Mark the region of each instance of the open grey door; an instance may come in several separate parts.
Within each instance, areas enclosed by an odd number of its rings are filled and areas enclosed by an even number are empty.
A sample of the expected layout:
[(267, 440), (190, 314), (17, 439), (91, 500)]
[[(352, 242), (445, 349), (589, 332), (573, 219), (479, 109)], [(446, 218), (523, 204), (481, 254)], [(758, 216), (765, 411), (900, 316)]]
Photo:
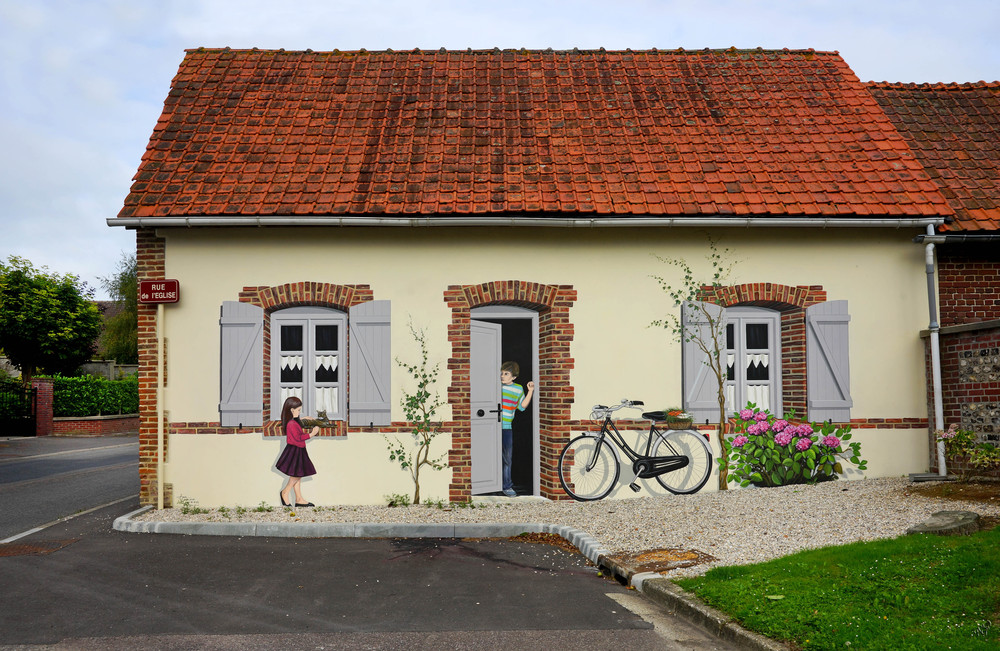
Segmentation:
[(501, 325), (473, 320), (471, 326), (470, 374), (471, 432), (471, 481), (473, 494), (489, 493), (501, 490), (502, 476), (500, 405), (500, 383), (499, 376), (501, 361)]

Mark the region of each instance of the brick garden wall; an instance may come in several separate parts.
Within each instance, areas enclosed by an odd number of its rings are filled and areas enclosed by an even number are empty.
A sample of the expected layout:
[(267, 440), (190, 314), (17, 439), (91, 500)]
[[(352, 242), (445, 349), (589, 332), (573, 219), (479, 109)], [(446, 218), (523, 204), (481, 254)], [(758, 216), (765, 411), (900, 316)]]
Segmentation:
[(133, 415), (120, 415), (118, 416), (100, 416), (80, 418), (58, 417), (53, 419), (53, 434), (67, 436), (77, 435), (94, 436), (108, 436), (139, 431), (140, 417)]

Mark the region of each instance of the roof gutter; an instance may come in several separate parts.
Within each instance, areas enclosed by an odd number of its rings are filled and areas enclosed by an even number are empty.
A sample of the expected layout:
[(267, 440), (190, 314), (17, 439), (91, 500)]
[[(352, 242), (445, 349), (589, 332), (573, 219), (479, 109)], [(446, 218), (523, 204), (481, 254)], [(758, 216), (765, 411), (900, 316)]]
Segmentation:
[(922, 243), (937, 244), (990, 242), (993, 241), (1000, 241), (1000, 234), (996, 233), (975, 234), (965, 233), (960, 234), (935, 234), (919, 235), (914, 237), (913, 241), (918, 244)]
[(782, 218), (728, 217), (703, 218), (699, 217), (626, 217), (552, 218), (527, 216), (491, 217), (352, 217), (279, 215), (281, 216), (237, 217), (197, 216), (185, 217), (142, 217), (110, 218), (106, 220), (108, 225), (135, 228), (159, 227), (296, 226), (379, 226), (422, 227), (468, 226), (472, 227), (495, 226), (557, 227), (578, 228), (609, 227), (660, 227), (664, 226), (691, 227), (802, 227), (829, 228), (922, 228), (944, 224), (944, 217), (902, 218), (895, 219), (807, 217)]

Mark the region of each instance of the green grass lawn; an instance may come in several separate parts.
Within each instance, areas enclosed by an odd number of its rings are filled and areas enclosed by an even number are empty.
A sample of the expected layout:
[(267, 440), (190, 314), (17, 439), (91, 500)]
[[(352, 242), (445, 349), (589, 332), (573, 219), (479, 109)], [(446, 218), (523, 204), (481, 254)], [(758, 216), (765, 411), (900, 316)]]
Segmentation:
[(1000, 527), (969, 536), (943, 537), (927, 534), (806, 551), (758, 565), (714, 568), (702, 576), (675, 582), (719, 610), (729, 614), (747, 628), (800, 649), (1000, 649)]

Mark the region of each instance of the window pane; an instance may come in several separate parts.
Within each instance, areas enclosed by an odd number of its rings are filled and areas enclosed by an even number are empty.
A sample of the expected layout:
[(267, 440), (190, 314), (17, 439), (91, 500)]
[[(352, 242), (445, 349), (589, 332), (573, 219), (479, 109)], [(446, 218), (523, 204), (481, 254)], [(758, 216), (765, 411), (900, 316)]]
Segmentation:
[(731, 350), (735, 348), (735, 329), (733, 324), (727, 324), (726, 329), (726, 348)]
[(765, 381), (770, 379), (768, 367), (759, 361), (756, 362), (750, 361), (747, 367), (747, 372), (746, 381)]
[(303, 351), (303, 327), (300, 325), (281, 325), (281, 351)]
[(338, 350), (338, 326), (334, 325), (317, 325), (315, 329), (316, 342), (315, 345), (317, 351), (334, 351)]
[(290, 355), (281, 355), (280, 383), (301, 383), (303, 378), (302, 356)]
[(315, 380), (319, 383), (333, 383), (338, 382), (339, 372), (337, 355), (322, 355), (316, 357), (316, 367)]
[(768, 349), (769, 345), (768, 338), (768, 324), (746, 324), (746, 339), (745, 343), (747, 349), (757, 350)]

